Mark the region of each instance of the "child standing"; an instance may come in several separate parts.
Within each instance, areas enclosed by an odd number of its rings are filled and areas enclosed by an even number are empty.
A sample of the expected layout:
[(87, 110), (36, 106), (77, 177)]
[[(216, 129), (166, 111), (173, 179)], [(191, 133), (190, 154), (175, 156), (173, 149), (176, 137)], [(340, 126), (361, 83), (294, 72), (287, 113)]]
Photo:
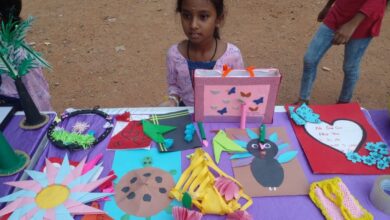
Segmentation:
[(223, 0), (177, 0), (176, 8), (176, 12), (180, 14), (183, 31), (188, 39), (181, 42), (170, 47), (167, 54), (167, 76), (169, 100), (159, 106), (194, 106), (194, 99), (193, 78), (195, 69), (222, 69), (225, 63), (231, 68), (235, 69), (240, 68), (244, 68), (244, 65), (240, 50), (235, 45), (225, 42), (220, 39), (219, 31), (225, 16)]
[[(22, 77), (22, 80), (31, 97), (36, 105), (37, 109), (41, 111), (51, 111), (52, 109), (50, 102), (50, 96), (49, 91), (48, 84), (44, 78), (41, 68), (34, 68), (27, 74)], [(17, 110), (22, 110), (15, 84), (13, 79), (6, 74), (0, 74), (0, 105), (14, 105)], [(0, 0), (0, 23), (5, 23), (11, 20), (17, 23), (21, 21), (20, 14), (22, 8), (22, 4), (21, 0)]]
[(381, 24), (386, 6), (386, 0), (328, 0), (328, 2), (319, 14), (318, 19), (319, 22), (323, 21), (308, 48), (304, 57), (304, 65), (300, 91), (300, 100), (296, 103), (308, 102), (309, 100), (313, 84), (315, 80), (317, 72), (317, 66), (323, 56), (332, 45), (345, 44), (343, 69), (344, 73), (344, 78), (341, 92), (337, 103), (347, 103), (351, 100), (355, 86), (358, 80), (360, 72), (360, 62), (372, 38), (379, 35)]

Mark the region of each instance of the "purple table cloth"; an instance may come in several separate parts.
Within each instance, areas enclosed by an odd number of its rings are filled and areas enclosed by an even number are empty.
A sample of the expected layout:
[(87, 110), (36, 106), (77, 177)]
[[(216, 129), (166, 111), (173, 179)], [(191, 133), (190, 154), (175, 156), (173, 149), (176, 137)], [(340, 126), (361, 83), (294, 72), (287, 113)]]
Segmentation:
[[(311, 201), (308, 196), (281, 196), (279, 197), (269, 197), (253, 198), (254, 204), (247, 210), (253, 215), (254, 219), (323, 219), (322, 214)], [(86, 156), (88, 161), (100, 153), (104, 153), (103, 162), (104, 169), (102, 175), (103, 176), (107, 175), (110, 170), (114, 156), (114, 151), (106, 151), (106, 147), (109, 142), (109, 136), (99, 144), (91, 149), (71, 152), (57, 148), (50, 143), (47, 146), (35, 167), (36, 170), (40, 170), (43, 166), (46, 157), (56, 157), (63, 158), (67, 152), (70, 160), (79, 161)], [(372, 213), (376, 219), (388, 219), (389, 217), (375, 208), (371, 203), (368, 196), (372, 186), (377, 176), (359, 175), (338, 175), (348, 187), (352, 194), (358, 199), (362, 206)], [(325, 179), (334, 177), (336, 175), (314, 175), (311, 171), (304, 154), (296, 138), (286, 113), (275, 113), (274, 122), (271, 126), (281, 126), (285, 127), (293, 146), (299, 151), (298, 158), (309, 182), (318, 181)], [(381, 111), (371, 111), (372, 120), (379, 129), (382, 136), (387, 142), (390, 138), (390, 127), (383, 124), (390, 119), (386, 113)], [(238, 128), (240, 124), (234, 123), (205, 123), (205, 130), (210, 144), (215, 134), (209, 131), (227, 128)], [(91, 129), (95, 130), (98, 133), (103, 130), (102, 125), (106, 122), (97, 116), (79, 116), (76, 120), (87, 122), (91, 125)], [(227, 154), (223, 152), (219, 167), (227, 173), (233, 175), (231, 164)], [(186, 155), (193, 152), (193, 150), (188, 150), (182, 152), (182, 165), (184, 170), (189, 163)], [(203, 219), (225, 219), (225, 216), (219, 216), (207, 215)], [(75, 121), (70, 119), (65, 126), (68, 131), (75, 122)], [(212, 147), (204, 148), (213, 158)], [(247, 124), (247, 127), (252, 128), (257, 127), (259, 124)]]
[[(375, 219), (390, 219), (390, 217), (385, 214), (374, 207), (369, 198), (369, 194), (377, 175), (319, 175), (313, 174), (303, 152), (295, 135), (286, 113), (275, 113), (272, 126), (279, 127), (281, 126), (285, 128), (291, 141), (291, 145), (298, 151), (298, 159), (309, 183), (335, 177), (336, 176), (340, 177), (347, 186), (351, 192), (364, 208), (373, 214)], [(289, 196), (267, 197), (261, 197), (253, 198), (253, 205), (249, 207), (248, 212), (256, 219), (296, 219), (303, 220), (324, 219), (318, 208), (312, 203), (308, 195), (306, 196)], [(370, 111), (371, 116), (375, 126), (379, 129), (382, 136), (389, 144), (390, 136), (390, 118), (385, 111)], [(212, 143), (212, 138), (215, 134), (210, 131), (228, 128), (239, 128), (239, 123), (205, 123), (204, 126), (209, 143)], [(234, 176), (228, 153), (222, 153), (220, 163), (217, 165), (228, 174)], [(182, 158), (182, 166), (184, 170), (189, 165), (189, 161), (186, 156), (194, 151), (192, 150), (183, 151)], [(225, 219), (225, 216), (206, 215), (203, 219)], [(212, 147), (202, 148), (209, 153), (212, 158), (214, 158)], [(247, 124), (247, 128), (257, 128), (260, 124)]]
[[(54, 118), (56, 114), (49, 114), (50, 118), (49, 123), (39, 129), (33, 130), (25, 130), (19, 127), (19, 123), (24, 117), (24, 115), (15, 115), (8, 124), (3, 133), (6, 138), (11, 146), (15, 149), (23, 151), (32, 157), (36, 151), (44, 136), (50, 124)], [(4, 177), (0, 177), (0, 197), (10, 194), (13, 189), (13, 187), (3, 184), (4, 182), (15, 181), (19, 179), (22, 175), (23, 171), (15, 174), (11, 176)], [(4, 206), (4, 204), (0, 204), (0, 208)]]

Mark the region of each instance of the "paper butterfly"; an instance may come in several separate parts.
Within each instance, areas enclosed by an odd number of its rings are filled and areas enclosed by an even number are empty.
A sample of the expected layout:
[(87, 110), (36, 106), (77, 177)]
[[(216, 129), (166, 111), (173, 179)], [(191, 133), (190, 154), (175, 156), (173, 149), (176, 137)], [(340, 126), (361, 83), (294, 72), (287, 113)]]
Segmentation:
[(249, 110), (252, 111), (257, 111), (258, 109), (258, 107), (249, 107)]
[(210, 91), (213, 95), (217, 95), (221, 92), (218, 90), (210, 90)]
[(229, 104), (230, 102), (230, 100), (228, 99), (224, 99), (221, 101), (225, 104)]
[(262, 102), (263, 104), (263, 97), (258, 98), (260, 99), (256, 99), (252, 101), (257, 105), (261, 104)]
[(236, 87), (232, 87), (228, 92), (228, 96), (229, 95), (236, 93)]
[(315, 123), (317, 124), (321, 122), (319, 114), (314, 113), (310, 107), (309, 107), (304, 103), (294, 111), (294, 107), (292, 106), (288, 107), (290, 115), (290, 118), (298, 125), (304, 125), (307, 123), (305, 122)]
[(222, 115), (226, 113), (227, 113), (227, 108), (225, 107), (222, 109), (217, 111), (218, 113)]
[(240, 92), (240, 95), (243, 97), (250, 97), (251, 96), (251, 92), (246, 93), (242, 92)]

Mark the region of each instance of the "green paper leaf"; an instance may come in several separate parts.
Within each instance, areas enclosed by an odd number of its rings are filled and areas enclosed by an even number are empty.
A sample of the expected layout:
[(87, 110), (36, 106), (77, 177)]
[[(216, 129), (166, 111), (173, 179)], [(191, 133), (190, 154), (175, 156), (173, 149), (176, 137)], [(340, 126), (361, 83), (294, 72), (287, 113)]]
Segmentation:
[(184, 194), (183, 192), (182, 202), (183, 206), (188, 209), (191, 209), (192, 207), (192, 199), (190, 195), (188, 194), (190, 193), (185, 192)]
[(31, 69), (41, 67), (51, 67), (41, 56), (41, 55), (25, 43), (26, 34), (31, 25), (33, 21), (33, 17), (29, 17), (21, 22), (12, 22), (11, 18), (7, 23), (1, 22), (0, 39), (0, 74), (8, 74), (11, 78), (16, 79), (29, 73)]
[(147, 120), (142, 120), (143, 130), (145, 134), (153, 140), (158, 143), (164, 143), (164, 139), (163, 134), (164, 134), (177, 128), (174, 126), (156, 125)]

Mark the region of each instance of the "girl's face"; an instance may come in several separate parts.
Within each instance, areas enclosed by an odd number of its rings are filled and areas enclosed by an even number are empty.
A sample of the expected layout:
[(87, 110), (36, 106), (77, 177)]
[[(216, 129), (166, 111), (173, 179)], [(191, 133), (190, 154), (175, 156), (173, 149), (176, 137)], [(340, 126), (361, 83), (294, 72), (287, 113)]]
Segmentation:
[(213, 4), (208, 0), (184, 0), (182, 4), (181, 13), (181, 19), (183, 30), (188, 39), (192, 43), (197, 44), (205, 42), (214, 38), (213, 36), (215, 28), (219, 26), (220, 22), (220, 18), (217, 17), (217, 13), (215, 8)]

